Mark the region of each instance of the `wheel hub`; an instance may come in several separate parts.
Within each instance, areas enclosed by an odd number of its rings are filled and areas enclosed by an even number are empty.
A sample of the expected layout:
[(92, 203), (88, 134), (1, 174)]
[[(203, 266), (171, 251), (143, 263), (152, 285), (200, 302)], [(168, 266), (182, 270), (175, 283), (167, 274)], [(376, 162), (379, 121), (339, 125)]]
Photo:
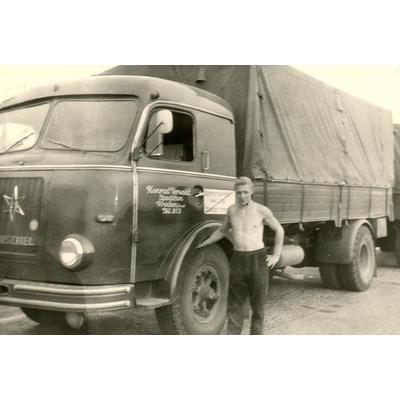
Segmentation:
[(361, 277), (365, 280), (368, 280), (370, 275), (373, 273), (373, 254), (370, 254), (369, 247), (365, 244), (364, 244), (360, 247), (359, 260), (359, 265)]
[(201, 322), (208, 322), (213, 316), (216, 311), (218, 300), (219, 302), (221, 286), (218, 275), (212, 265), (203, 265), (194, 276), (192, 290), (192, 309), (196, 319)]

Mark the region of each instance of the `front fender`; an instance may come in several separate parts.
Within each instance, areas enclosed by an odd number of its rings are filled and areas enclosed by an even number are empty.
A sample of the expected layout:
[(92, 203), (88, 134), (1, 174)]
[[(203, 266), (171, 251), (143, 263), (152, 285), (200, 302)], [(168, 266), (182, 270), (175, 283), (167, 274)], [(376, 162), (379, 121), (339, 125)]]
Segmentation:
[(167, 288), (169, 295), (173, 297), (175, 293), (178, 284), (179, 276), (185, 257), (186, 257), (196, 250), (196, 246), (203, 240), (222, 225), (222, 221), (209, 221), (195, 226), (183, 235), (175, 244), (160, 267), (158, 278), (162, 280), (167, 284)]

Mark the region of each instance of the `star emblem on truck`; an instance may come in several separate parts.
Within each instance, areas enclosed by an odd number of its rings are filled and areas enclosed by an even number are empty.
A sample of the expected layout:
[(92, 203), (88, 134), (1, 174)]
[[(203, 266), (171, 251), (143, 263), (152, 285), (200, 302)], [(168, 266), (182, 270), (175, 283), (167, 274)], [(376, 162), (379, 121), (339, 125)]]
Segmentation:
[(14, 188), (13, 193), (11, 196), (3, 195), (4, 200), (6, 203), (8, 207), (7, 209), (2, 212), (5, 213), (9, 213), (10, 221), (10, 222), (14, 222), (15, 216), (17, 214), (24, 216), (25, 214), (20, 204), (20, 202), (24, 200), (27, 196), (23, 196), (19, 197), (18, 191), (18, 187), (17, 184)]

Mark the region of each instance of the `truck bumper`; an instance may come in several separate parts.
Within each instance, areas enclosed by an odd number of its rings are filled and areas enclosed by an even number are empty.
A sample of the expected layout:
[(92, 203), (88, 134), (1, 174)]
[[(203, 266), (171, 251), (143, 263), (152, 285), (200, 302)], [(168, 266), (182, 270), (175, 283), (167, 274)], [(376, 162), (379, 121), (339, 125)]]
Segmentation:
[(54, 284), (39, 282), (0, 279), (0, 304), (13, 306), (43, 309), (67, 312), (90, 312), (120, 310), (132, 308), (134, 305), (133, 288), (133, 284), (123, 284), (99, 286), (81, 286)]

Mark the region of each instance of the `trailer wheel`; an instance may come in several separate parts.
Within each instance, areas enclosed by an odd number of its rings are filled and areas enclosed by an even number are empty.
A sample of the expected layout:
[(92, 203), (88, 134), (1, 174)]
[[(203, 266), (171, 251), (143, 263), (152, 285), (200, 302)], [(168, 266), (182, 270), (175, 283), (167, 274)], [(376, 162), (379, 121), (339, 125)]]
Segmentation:
[(398, 266), (400, 266), (400, 229), (396, 227), (395, 231), (394, 236), (395, 234), (395, 247), (394, 245), (395, 255), (396, 261)]
[(176, 300), (173, 304), (156, 309), (156, 315), (159, 326), (163, 334), (219, 334), (223, 329), (226, 317), (229, 271), (229, 263), (225, 254), (216, 244), (197, 251), (192, 257), (188, 258), (182, 267), (179, 292)]
[(376, 266), (375, 244), (370, 230), (365, 226), (361, 226), (357, 233), (353, 246), (352, 260), (349, 264), (339, 267), (338, 272), (344, 289), (355, 291), (364, 291), (368, 289), (372, 281)]
[(56, 311), (45, 310), (28, 308), (22, 306), (21, 309), (26, 316), (33, 321), (40, 324), (44, 326), (50, 326), (67, 327), (68, 325), (65, 319), (65, 313)]
[(342, 285), (340, 279), (338, 268), (339, 267), (335, 264), (331, 263), (321, 263), (319, 266), (319, 271), (321, 279), (322, 282), (324, 286), (330, 289), (337, 290), (338, 290), (342, 289)]

